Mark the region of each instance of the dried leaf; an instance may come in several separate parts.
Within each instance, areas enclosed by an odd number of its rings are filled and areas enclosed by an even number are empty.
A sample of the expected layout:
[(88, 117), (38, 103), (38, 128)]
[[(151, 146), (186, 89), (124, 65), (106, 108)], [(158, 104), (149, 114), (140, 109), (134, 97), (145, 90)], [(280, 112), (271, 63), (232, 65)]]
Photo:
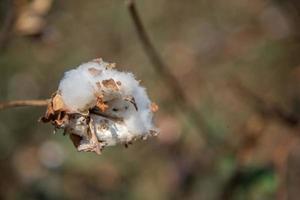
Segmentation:
[(49, 12), (53, 4), (53, 0), (34, 0), (30, 1), (20, 1), (23, 3), (18, 4), (18, 12), (15, 21), (15, 28), (18, 33), (24, 35), (29, 35), (29, 36), (33, 35), (42, 34), (46, 27), (47, 23), (45, 19), (45, 17)]

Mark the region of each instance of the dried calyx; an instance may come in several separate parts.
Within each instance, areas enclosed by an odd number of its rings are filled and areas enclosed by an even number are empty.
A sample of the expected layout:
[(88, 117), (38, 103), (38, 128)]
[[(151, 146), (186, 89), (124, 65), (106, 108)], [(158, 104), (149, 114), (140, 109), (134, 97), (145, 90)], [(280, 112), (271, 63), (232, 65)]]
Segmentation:
[(158, 106), (150, 101), (145, 90), (134, 77), (132, 73), (121, 72), (114, 69), (115, 64), (103, 62), (102, 59), (96, 59), (92, 61), (81, 65), (76, 69), (66, 72), (59, 85), (58, 91), (53, 94), (48, 106), (45, 116), (40, 119), (44, 122), (51, 122), (57, 128), (64, 129), (64, 133), (69, 135), (73, 143), (79, 151), (92, 152), (99, 154), (104, 147), (115, 145), (120, 143), (126, 146), (136, 139), (145, 139), (149, 136), (156, 135), (157, 131), (152, 122), (153, 112), (157, 112)]

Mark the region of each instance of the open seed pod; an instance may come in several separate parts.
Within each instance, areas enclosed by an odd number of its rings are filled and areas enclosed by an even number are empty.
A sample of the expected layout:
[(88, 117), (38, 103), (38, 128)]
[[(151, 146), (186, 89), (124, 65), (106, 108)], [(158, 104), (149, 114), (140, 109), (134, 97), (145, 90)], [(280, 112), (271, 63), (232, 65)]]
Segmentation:
[(99, 154), (104, 147), (119, 144), (123, 144), (126, 146), (136, 139), (145, 139), (149, 136), (156, 135), (157, 131), (152, 122), (153, 113), (158, 109), (157, 104), (151, 103), (145, 90), (134, 77), (133, 73), (121, 72), (114, 69), (115, 64), (103, 62), (102, 59), (96, 59), (92, 61), (81, 65), (76, 69), (66, 72), (60, 83), (57, 91), (53, 94), (48, 106), (45, 116), (40, 119), (44, 122), (50, 122), (58, 129), (64, 129), (64, 132), (69, 135), (74, 144), (79, 151), (92, 152)]

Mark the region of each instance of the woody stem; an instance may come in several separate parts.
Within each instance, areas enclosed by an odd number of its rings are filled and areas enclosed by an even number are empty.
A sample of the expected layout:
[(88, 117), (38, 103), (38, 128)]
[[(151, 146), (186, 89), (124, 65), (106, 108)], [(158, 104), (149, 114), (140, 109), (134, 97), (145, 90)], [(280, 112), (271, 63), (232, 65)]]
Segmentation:
[(0, 102), (0, 110), (10, 108), (16, 107), (33, 106), (47, 106), (47, 105), (49, 101), (49, 99), (46, 99), (42, 100), (17, 100), (2, 102)]

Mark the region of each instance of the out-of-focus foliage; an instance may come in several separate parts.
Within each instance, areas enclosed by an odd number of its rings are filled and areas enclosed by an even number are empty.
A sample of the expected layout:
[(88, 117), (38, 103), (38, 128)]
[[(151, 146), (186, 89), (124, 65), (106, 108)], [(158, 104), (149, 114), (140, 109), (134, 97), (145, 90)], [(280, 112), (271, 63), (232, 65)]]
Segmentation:
[[(0, 45), (0, 100), (27, 99), (47, 99), (57, 87), (63, 72), (91, 59), (101, 57), (110, 62), (115, 62), (120, 69), (134, 72), (160, 107), (156, 117), (156, 122), (162, 133), (156, 138), (135, 143), (126, 149), (122, 146), (106, 149), (101, 156), (88, 153), (77, 153), (70, 141), (60, 133), (53, 135), (53, 126), (37, 123), (37, 119), (43, 114), (44, 108), (18, 108), (0, 111), (0, 199), (147, 199), (202, 199), (206, 200), (223, 199), (263, 199), (295, 199), (299, 196), (300, 176), (299, 132), (298, 125), (300, 102), (300, 70), (299, 49), (300, 33), (298, 15), (300, 6), (297, 0), (278, 1), (274, 0), (231, 0), (221, 1), (199, 0), (165, 0), (137, 1), (137, 7), (154, 44), (172, 73), (176, 76), (188, 99), (206, 124), (205, 133), (195, 128), (187, 114), (178, 108), (169, 88), (153, 69), (139, 41), (124, 2), (120, 0), (91, 0), (87, 1), (73, 0), (60, 1), (40, 0), (0, 0), (0, 31), (5, 34), (5, 45)], [(15, 20), (7, 20), (11, 11)]]

